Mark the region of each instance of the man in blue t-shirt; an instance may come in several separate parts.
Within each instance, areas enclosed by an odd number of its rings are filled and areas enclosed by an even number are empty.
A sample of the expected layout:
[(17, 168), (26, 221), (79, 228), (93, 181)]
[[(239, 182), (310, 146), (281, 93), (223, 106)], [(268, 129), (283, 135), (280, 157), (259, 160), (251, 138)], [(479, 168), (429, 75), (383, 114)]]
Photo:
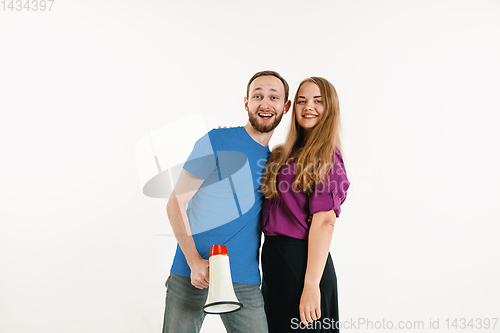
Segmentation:
[(184, 165), (177, 183), (167, 204), (167, 214), (178, 244), (171, 271), (166, 283), (167, 291), (163, 332), (179, 333), (200, 331), (205, 315), (202, 310), (207, 298), (209, 282), (209, 252), (212, 244), (226, 245), (229, 255), (232, 282), (237, 298), (244, 305), (239, 311), (220, 315), (228, 332), (268, 332), (260, 286), (259, 255), (261, 233), (260, 214), (263, 196), (259, 189), (262, 175), (270, 152), (268, 145), (275, 128), (289, 109), (291, 103), (288, 99), (289, 88), (287, 82), (275, 71), (263, 71), (255, 74), (249, 81), (244, 103), (249, 119), (246, 125), (242, 127), (212, 130), (197, 141), (190, 156)]

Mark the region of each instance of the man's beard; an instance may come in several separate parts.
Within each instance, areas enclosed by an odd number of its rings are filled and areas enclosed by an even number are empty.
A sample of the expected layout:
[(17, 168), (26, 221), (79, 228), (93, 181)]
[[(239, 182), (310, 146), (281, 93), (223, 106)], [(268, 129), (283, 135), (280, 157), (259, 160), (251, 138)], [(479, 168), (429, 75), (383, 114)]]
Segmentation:
[(283, 113), (280, 114), (275, 116), (275, 119), (273, 123), (266, 125), (262, 125), (258, 123), (257, 118), (258, 117), (257, 113), (252, 113), (248, 110), (249, 120), (253, 128), (259, 132), (263, 133), (267, 133), (271, 131), (277, 127), (281, 120), (283, 115)]

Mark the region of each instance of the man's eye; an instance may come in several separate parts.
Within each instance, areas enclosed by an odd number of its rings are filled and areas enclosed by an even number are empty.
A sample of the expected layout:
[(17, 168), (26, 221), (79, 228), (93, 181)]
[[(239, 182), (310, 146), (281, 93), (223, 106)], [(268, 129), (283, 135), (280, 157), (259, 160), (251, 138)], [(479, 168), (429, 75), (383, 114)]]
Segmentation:
[(255, 95), (254, 97), (255, 99), (259, 99), (262, 97), (259, 95)]
[(275, 96), (274, 96), (272, 97), (271, 98), (271, 99), (276, 100), (279, 98)]

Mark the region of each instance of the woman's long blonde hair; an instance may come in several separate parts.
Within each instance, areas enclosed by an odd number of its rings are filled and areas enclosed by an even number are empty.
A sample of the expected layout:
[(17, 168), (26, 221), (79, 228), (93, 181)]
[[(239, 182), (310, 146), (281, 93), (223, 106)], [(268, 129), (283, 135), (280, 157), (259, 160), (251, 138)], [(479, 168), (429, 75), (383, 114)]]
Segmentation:
[[(340, 127), (340, 116), (338, 95), (333, 85), (326, 79), (319, 77), (310, 77), (300, 83), (294, 98), (292, 113), (292, 122), (285, 143), (275, 147), (272, 151), (262, 178), (261, 189), (267, 199), (275, 197), (278, 193), (276, 184), (279, 171), (292, 155), (297, 161), (294, 188), (309, 195), (313, 192), (316, 184), (325, 180), (333, 164), (333, 160), (336, 147), (341, 148), (339, 135)], [(296, 122), (296, 105), (300, 88), (307, 82), (312, 82), (318, 86), (322, 97), (323, 113), (317, 125), (306, 135), (305, 130)]]

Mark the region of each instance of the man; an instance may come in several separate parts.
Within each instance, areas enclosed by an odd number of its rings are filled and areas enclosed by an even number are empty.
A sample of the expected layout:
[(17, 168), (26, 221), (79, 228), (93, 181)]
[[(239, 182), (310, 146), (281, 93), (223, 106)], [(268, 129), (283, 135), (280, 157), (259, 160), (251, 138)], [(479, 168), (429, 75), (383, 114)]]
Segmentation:
[(287, 82), (275, 71), (263, 71), (255, 74), (249, 81), (244, 104), (250, 118), (244, 127), (214, 129), (198, 140), (180, 175), (177, 183), (167, 204), (167, 214), (178, 243), (170, 275), (166, 282), (167, 292), (163, 333), (200, 332), (205, 315), (202, 310), (207, 298), (209, 282), (208, 258), (211, 245), (220, 244), (227, 246), (229, 255), (232, 281), (236, 296), (243, 306), (239, 311), (220, 315), (227, 332), (268, 332), (260, 287), (259, 252), (261, 233), (260, 215), (263, 197), (259, 190), (260, 178), (270, 153), (268, 144), (275, 128), (289, 109), (291, 103), (288, 99), (289, 88)]

